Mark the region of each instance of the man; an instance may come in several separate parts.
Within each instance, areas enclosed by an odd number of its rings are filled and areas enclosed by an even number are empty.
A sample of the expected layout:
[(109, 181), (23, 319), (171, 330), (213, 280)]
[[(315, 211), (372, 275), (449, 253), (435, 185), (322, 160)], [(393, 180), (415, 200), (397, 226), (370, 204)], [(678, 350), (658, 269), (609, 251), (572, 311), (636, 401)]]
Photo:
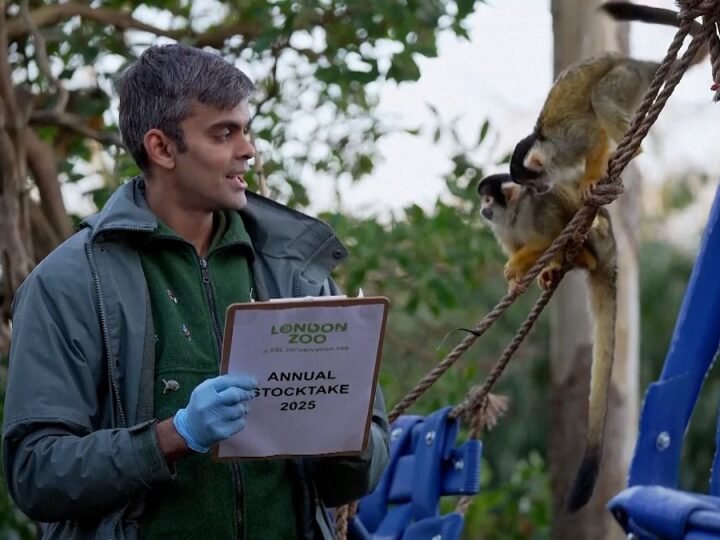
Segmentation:
[(332, 539), (327, 509), (363, 496), (374, 488), (388, 460), (388, 426), (382, 397), (378, 389), (367, 451), (358, 457), (259, 461), (228, 464), (212, 462), (208, 449), (217, 442), (242, 431), (256, 382), (250, 377), (218, 375), (224, 314), (229, 303), (276, 297), (336, 294), (338, 289), (328, 275), (347, 253), (326, 224), (247, 192), (244, 176), (255, 151), (248, 134), (251, 82), (242, 72), (213, 54), (180, 45), (150, 47), (119, 80), (120, 126), (124, 143), (144, 174), (119, 188), (100, 213), (86, 220), (83, 228), (40, 263), (19, 289), (13, 305), (13, 333), (3, 432), (4, 467), (11, 495), (28, 517), (44, 523), (44, 538), (82, 539), (95, 538)]

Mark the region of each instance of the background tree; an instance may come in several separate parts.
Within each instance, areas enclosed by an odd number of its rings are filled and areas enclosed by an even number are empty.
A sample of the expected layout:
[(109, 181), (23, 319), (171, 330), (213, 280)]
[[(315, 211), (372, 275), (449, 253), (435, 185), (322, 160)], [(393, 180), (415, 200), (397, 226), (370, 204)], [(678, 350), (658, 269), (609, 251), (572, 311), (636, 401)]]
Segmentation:
[[(260, 152), (251, 181), (257, 189), (294, 207), (306, 207), (311, 183), (317, 177), (359, 180), (372, 171), (381, 137), (400, 128), (378, 114), (378, 91), (385, 81), (412, 81), (418, 78), (417, 55), (435, 56), (438, 34), (444, 31), (462, 36), (474, 2), (429, 0), (272, 2), (257, 0), (191, 2), (184, 0), (145, 2), (97, 0), (62, 3), (32, 0), (24, 4), (0, 1), (0, 60), (0, 189), (0, 259), (5, 330), (10, 299), (17, 284), (39, 259), (68, 234), (81, 216), (67, 214), (61, 194), (69, 187), (88, 186), (98, 209), (120, 182), (137, 171), (119, 146), (112, 78), (149, 43), (174, 39), (219, 50), (259, 82), (253, 129)], [(380, 380), (391, 407), (463, 336), (450, 330), (471, 325), (487, 313), (506, 290), (502, 277), (503, 255), (477, 215), (476, 180), (499, 165), (486, 157), (498, 127), (482, 122), (461, 134), (456, 122), (437, 110), (434, 122), (412, 132), (451, 150), (443, 197), (425, 209), (411, 204), (388, 221), (336, 211), (322, 214), (353, 253), (336, 277), (351, 295), (361, 286), (366, 294), (386, 294), (392, 302)], [(552, 502), (547, 462), (548, 446), (559, 434), (549, 415), (550, 317), (544, 316), (518, 352), (496, 390), (511, 397), (511, 409), (494, 430), (484, 436), (483, 487), (467, 517), (466, 537), (508, 540), (549, 537)], [(673, 179), (666, 203), (651, 223), (644, 222), (640, 255), (642, 326), (643, 387), (659, 373), (694, 252), (680, 253), (665, 241), (660, 226), (669, 216), (686, 211), (701, 194), (701, 186)], [(471, 385), (482, 380), (514, 333), (538, 293), (534, 290), (526, 294), (412, 409), (420, 415), (462, 400)], [(705, 486), (714, 437), (714, 409), (706, 398), (688, 437), (684, 487), (699, 490)], [(2, 483), (0, 487), (0, 538), (33, 538), (35, 529), (13, 506)], [(586, 419), (581, 411), (575, 420), (582, 427)], [(715, 381), (705, 391), (719, 392)], [(94, 177), (94, 185), (81, 178)]]
[[(605, 443), (599, 479), (592, 499), (582, 510), (571, 516), (565, 511), (564, 501), (577, 469), (585, 440), (592, 344), (590, 337), (592, 325), (587, 308), (586, 287), (583, 276), (569, 274), (560, 287), (551, 307), (551, 436), (549, 453), (553, 495), (552, 537), (559, 539), (575, 537), (600, 540), (625, 537), (605, 508), (607, 500), (623, 488), (636, 434), (638, 398), (639, 308), (637, 249), (638, 239), (640, 177), (631, 169), (623, 178), (628, 191), (610, 207), (614, 232), (618, 247), (618, 318), (616, 329), (615, 359), (609, 401)], [(597, 9), (603, 0), (552, 0), (554, 44), (554, 76), (570, 64), (583, 58), (610, 51), (628, 54), (628, 27), (602, 15)]]
[(79, 180), (91, 160), (104, 166), (99, 171), (104, 180), (94, 196), (100, 206), (120, 180), (137, 171), (121, 149), (113, 112), (113, 76), (152, 42), (173, 40), (215, 49), (247, 71), (258, 84), (259, 93), (253, 127), (260, 154), (255, 181), (266, 194), (300, 207), (309, 201), (302, 180), (315, 175), (357, 179), (372, 170), (376, 139), (390, 129), (375, 113), (378, 83), (388, 80), (407, 81), (419, 78), (415, 55), (435, 56), (437, 33), (445, 29), (464, 37), (463, 22), (474, 6), (475, 0), (344, 1), (270, 2), (259, 0), (191, 2), (187, 0), (159, 0), (151, 2), (115, 0), (57, 2), (40, 0), (0, 1), (0, 152), (3, 157), (0, 175), (0, 238), (3, 290), (0, 323), (0, 351), (7, 350), (9, 306), (15, 289), (35, 264), (73, 230), (61, 196), (61, 184)]

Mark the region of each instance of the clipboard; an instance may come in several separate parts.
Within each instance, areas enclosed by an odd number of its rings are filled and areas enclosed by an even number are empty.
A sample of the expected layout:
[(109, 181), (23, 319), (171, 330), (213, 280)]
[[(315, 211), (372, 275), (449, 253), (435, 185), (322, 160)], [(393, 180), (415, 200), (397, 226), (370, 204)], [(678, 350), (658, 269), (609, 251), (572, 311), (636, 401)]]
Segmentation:
[(234, 436), (215, 445), (211, 454), (216, 461), (324, 456), (357, 455), (367, 448), (389, 305), (387, 297), (362, 297), (327, 296), (282, 299), (232, 304), (227, 308), (220, 373), (248, 373), (256, 377), (258, 385), (255, 398), (249, 402), (245, 428)]

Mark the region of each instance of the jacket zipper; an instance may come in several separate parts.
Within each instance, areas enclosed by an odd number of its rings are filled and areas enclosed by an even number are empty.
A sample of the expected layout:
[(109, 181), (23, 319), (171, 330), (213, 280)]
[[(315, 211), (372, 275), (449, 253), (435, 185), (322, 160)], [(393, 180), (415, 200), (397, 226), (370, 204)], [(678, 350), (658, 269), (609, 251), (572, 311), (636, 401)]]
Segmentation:
[[(117, 382), (115, 368), (115, 361), (112, 354), (105, 310), (101, 295), (101, 287), (94, 259), (92, 255), (92, 246), (95, 241), (93, 236), (89, 242), (85, 244), (85, 250), (93, 281), (96, 294), (96, 299), (103, 341), (108, 357), (109, 376), (111, 383), (113, 397), (115, 401), (118, 412), (121, 427), (127, 427), (127, 420), (121, 398)], [(143, 227), (114, 227), (101, 231), (142, 232), (146, 232), (150, 229)], [(109, 533), (109, 539), (112, 540), (115, 536), (115, 532), (119, 523), (122, 518), (124, 511), (113, 520)]]
[[(212, 289), (210, 275), (208, 268), (208, 262), (206, 258), (198, 257), (202, 278), (208, 304), (211, 314), (211, 318), (219, 359), (222, 353), (222, 335), (217, 317), (215, 298)], [(243, 537), (242, 530), (243, 523), (241, 511), (243, 491), (241, 474), (238, 463), (231, 463), (231, 467), (236, 495), (237, 503), (235, 510), (236, 514), (237, 536), (239, 540)]]
[(118, 387), (115, 370), (115, 362), (110, 345), (105, 309), (100, 295), (101, 293), (100, 285), (94, 260), (91, 253), (91, 245), (86, 243), (85, 248), (95, 288), (97, 304), (103, 341), (108, 357), (109, 374), (114, 398), (117, 406), (121, 427), (127, 427), (127, 422)]
[(216, 314), (216, 307), (214, 295), (212, 290), (210, 276), (208, 268), (208, 263), (206, 258), (198, 257), (205, 291), (209, 307), (211, 314), (211, 318), (216, 344), (218, 348), (218, 356), (220, 356), (222, 349), (222, 336)]
[[(85, 245), (86, 256), (88, 260), (95, 287), (97, 304), (104, 344), (108, 355), (110, 376), (112, 388), (122, 426), (127, 427), (127, 421), (116, 381), (114, 361), (111, 356), (110, 342), (105, 311), (100, 294), (101, 288), (96, 268), (92, 254), (92, 246), (94, 239)], [(211, 318), (217, 346), (220, 356), (222, 349), (222, 339), (216, 314), (214, 297), (211, 287), (207, 259), (198, 257), (203, 281), (211, 313)], [(242, 540), (242, 516), (240, 510), (242, 499), (242, 479), (238, 464), (232, 462), (231, 467), (233, 475), (237, 497), (236, 520), (238, 531), (238, 540)], [(111, 227), (98, 232), (150, 232), (153, 227)], [(122, 514), (112, 522), (109, 538), (113, 540), (117, 526), (122, 518)], [(292, 288), (296, 296), (300, 295), (300, 283), (296, 276)], [(251, 289), (250, 302), (255, 300), (253, 292)], [(319, 502), (316, 497), (316, 505)]]

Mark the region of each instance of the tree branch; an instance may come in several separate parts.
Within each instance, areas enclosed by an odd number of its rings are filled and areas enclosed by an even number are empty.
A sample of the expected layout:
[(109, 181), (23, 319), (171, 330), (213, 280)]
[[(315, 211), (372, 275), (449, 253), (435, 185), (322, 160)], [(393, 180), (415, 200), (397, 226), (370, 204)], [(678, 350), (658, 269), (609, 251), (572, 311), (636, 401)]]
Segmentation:
[(251, 25), (238, 22), (226, 24), (210, 28), (204, 32), (197, 34), (191, 31), (186, 32), (177, 39), (190, 38), (195, 46), (200, 47), (209, 46), (217, 49), (221, 48), (226, 40), (232, 37), (238, 36), (242, 36), (245, 42), (255, 39), (260, 36), (261, 32), (260, 26), (256, 24)]
[(105, 145), (110, 144), (123, 147), (121, 138), (118, 133), (109, 131), (102, 131), (91, 128), (84, 122), (82, 117), (71, 113), (49, 110), (33, 111), (30, 120), (32, 124), (46, 124), (60, 126), (74, 131), (79, 134), (97, 141)]
[(21, 11), (23, 18), (27, 24), (33, 38), (35, 53), (35, 59), (40, 70), (55, 88), (58, 94), (58, 98), (54, 109), (58, 112), (64, 111), (67, 105), (69, 96), (68, 92), (64, 85), (54, 76), (50, 67), (46, 44), (44, 37), (42, 33), (34, 22), (29, 9), (29, 0), (21, 0)]
[[(112, 26), (121, 31), (134, 30), (143, 31), (177, 40), (190, 40), (197, 47), (208, 46), (217, 48), (221, 47), (225, 40), (236, 35), (241, 35), (247, 40), (259, 37), (261, 30), (260, 25), (237, 22), (230, 23), (211, 28), (201, 33), (194, 33), (192, 29), (170, 30), (164, 29), (138, 20), (129, 12), (105, 8), (97, 8), (73, 2), (38, 7), (30, 13), (32, 21), (39, 28), (55, 25), (75, 16), (79, 16), (85, 19)], [(21, 17), (16, 17), (7, 23), (7, 32), (10, 42), (32, 32), (28, 22)]]
[[(4, 101), (5, 109), (3, 112), (8, 116), (13, 117), (12, 112), (17, 110), (17, 103), (15, 99), (15, 93), (12, 81), (12, 76), (11, 69), (8, 57), (9, 56), (7, 26), (5, 16), (6, 4), (4, 0), (0, 0), (0, 97)], [(15, 129), (19, 128), (18, 124), (13, 126)]]
[(16, 98), (15, 90), (12, 79), (12, 69), (10, 65), (6, 18), (5, 20), (6, 1), (0, 0), (0, 106), (4, 105), (4, 109), (0, 113), (0, 136), (7, 139), (1, 142), (4, 147), (0, 153), (4, 161), (14, 161), (14, 176), (6, 176), (2, 180), (5, 184), (1, 189), (8, 189), (8, 192), (19, 192), (22, 188), (21, 184), (26, 175), (25, 150), (20, 139), (27, 121), (28, 114), (31, 109), (31, 103), (25, 104), (21, 108)]
[(31, 236), (33, 247), (33, 252), (36, 262), (40, 262), (43, 259), (54, 249), (58, 246), (63, 239), (60, 236), (49, 220), (48, 216), (40, 205), (33, 201), (30, 201)]
[(25, 141), (28, 163), (40, 195), (40, 203), (44, 214), (52, 229), (56, 234), (56, 244), (73, 234), (73, 227), (65, 206), (58, 176), (57, 161), (53, 149), (36, 134), (32, 129), (28, 128), (25, 132)]
[(0, 160), (0, 198), (13, 195), (15, 191), (15, 187), (14, 183), (18, 173), (15, 152), (15, 148), (12, 140), (7, 131), (5, 108), (6, 106), (4, 96), (0, 95), (0, 156), (2, 156), (2, 160)]

